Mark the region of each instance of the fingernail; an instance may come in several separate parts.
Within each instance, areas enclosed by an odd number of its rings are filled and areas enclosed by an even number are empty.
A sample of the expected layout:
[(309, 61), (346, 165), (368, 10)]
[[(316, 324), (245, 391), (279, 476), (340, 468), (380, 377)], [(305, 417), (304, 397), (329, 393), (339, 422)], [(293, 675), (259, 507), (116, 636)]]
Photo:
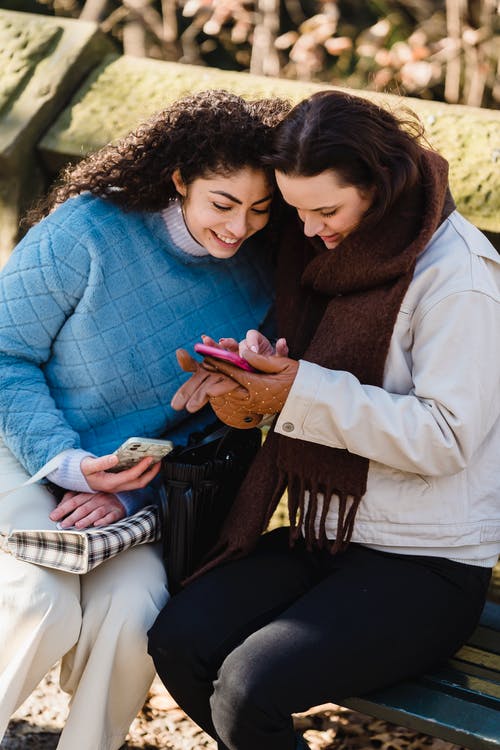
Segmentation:
[(254, 345), (250, 347), (251, 351), (255, 352), (256, 354), (258, 351), (258, 347)]

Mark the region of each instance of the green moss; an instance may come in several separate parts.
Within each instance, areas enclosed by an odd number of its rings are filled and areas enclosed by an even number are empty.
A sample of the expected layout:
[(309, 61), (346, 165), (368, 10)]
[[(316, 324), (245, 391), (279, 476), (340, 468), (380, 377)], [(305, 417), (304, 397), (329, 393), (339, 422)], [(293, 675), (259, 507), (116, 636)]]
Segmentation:
[[(248, 98), (279, 96), (296, 102), (316, 91), (331, 87), (324, 85), (261, 77), (248, 74), (146, 59), (122, 57), (106, 60), (87, 81), (42, 141), (42, 149), (75, 159), (127, 133), (139, 123), (175, 99), (197, 90), (222, 88), (234, 91)], [(451, 188), (458, 206), (465, 216), (482, 229), (494, 232), (500, 231), (500, 172), (496, 163), (500, 158), (497, 136), (500, 123), (500, 112), (482, 109), (358, 91), (352, 92), (390, 107), (394, 112), (406, 107), (414, 110), (424, 123), (430, 143), (449, 160)]]
[(500, 143), (498, 138), (499, 124), (498, 113), (491, 112), (491, 119), (485, 118), (479, 123), (467, 115), (462, 116), (443, 113), (429, 123), (428, 130), (429, 138), (433, 145), (446, 156), (450, 163), (450, 186), (459, 210), (482, 229), (500, 232)]
[(52, 150), (62, 150), (67, 154), (82, 155), (126, 134), (139, 123), (174, 100), (195, 91), (206, 89), (221, 88), (236, 91), (251, 98), (278, 95), (297, 100), (323, 87), (316, 85), (300, 84), (272, 79), (267, 79), (235, 72), (143, 59), (121, 57), (102, 64), (88, 80), (44, 140), (44, 146)]
[(32, 17), (14, 19), (11, 14), (0, 11), (0, 68), (2, 72), (0, 79), (0, 112), (4, 111), (9, 105), (20, 93), (36, 69), (37, 65), (44, 57), (48, 49), (56, 40), (62, 30), (54, 25), (49, 25)]

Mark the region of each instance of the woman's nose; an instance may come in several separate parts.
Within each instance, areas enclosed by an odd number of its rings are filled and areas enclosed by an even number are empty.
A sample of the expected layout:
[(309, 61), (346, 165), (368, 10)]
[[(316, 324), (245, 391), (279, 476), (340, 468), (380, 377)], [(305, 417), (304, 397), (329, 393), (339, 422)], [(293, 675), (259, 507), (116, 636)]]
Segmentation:
[(303, 214), (301, 218), (304, 224), (304, 232), (306, 236), (310, 237), (314, 236), (318, 234), (323, 226), (323, 222), (319, 216), (314, 214)]
[(232, 216), (230, 220), (226, 224), (228, 231), (234, 236), (240, 238), (245, 236), (247, 232), (247, 220), (246, 216), (243, 212), (239, 214)]

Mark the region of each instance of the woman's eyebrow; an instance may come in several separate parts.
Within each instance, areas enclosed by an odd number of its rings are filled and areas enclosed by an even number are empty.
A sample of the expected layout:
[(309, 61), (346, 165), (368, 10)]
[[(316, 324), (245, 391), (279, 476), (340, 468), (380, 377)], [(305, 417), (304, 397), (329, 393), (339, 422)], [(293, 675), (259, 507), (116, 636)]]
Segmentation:
[(325, 206), (313, 209), (312, 210), (312, 211), (317, 212), (326, 211), (330, 211), (335, 210), (339, 208), (339, 204), (335, 205), (335, 204), (331, 206)]
[[(230, 200), (242, 206), (242, 201), (230, 194), (224, 191), (217, 191), (213, 190), (215, 191), (210, 191), (211, 193), (219, 195), (225, 197)], [(267, 201), (272, 198), (272, 194), (269, 194), (263, 198), (258, 200), (251, 204), (253, 206)]]

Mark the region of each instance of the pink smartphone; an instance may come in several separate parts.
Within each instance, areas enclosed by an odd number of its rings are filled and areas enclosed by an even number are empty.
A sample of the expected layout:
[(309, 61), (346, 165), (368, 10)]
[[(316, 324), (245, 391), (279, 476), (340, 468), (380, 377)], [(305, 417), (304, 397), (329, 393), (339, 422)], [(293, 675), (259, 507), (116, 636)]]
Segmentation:
[(257, 372), (246, 360), (235, 353), (228, 350), (207, 345), (200, 343), (196, 343), (194, 346), (194, 350), (198, 353), (207, 356), (209, 356), (226, 361), (244, 370), (251, 372)]

